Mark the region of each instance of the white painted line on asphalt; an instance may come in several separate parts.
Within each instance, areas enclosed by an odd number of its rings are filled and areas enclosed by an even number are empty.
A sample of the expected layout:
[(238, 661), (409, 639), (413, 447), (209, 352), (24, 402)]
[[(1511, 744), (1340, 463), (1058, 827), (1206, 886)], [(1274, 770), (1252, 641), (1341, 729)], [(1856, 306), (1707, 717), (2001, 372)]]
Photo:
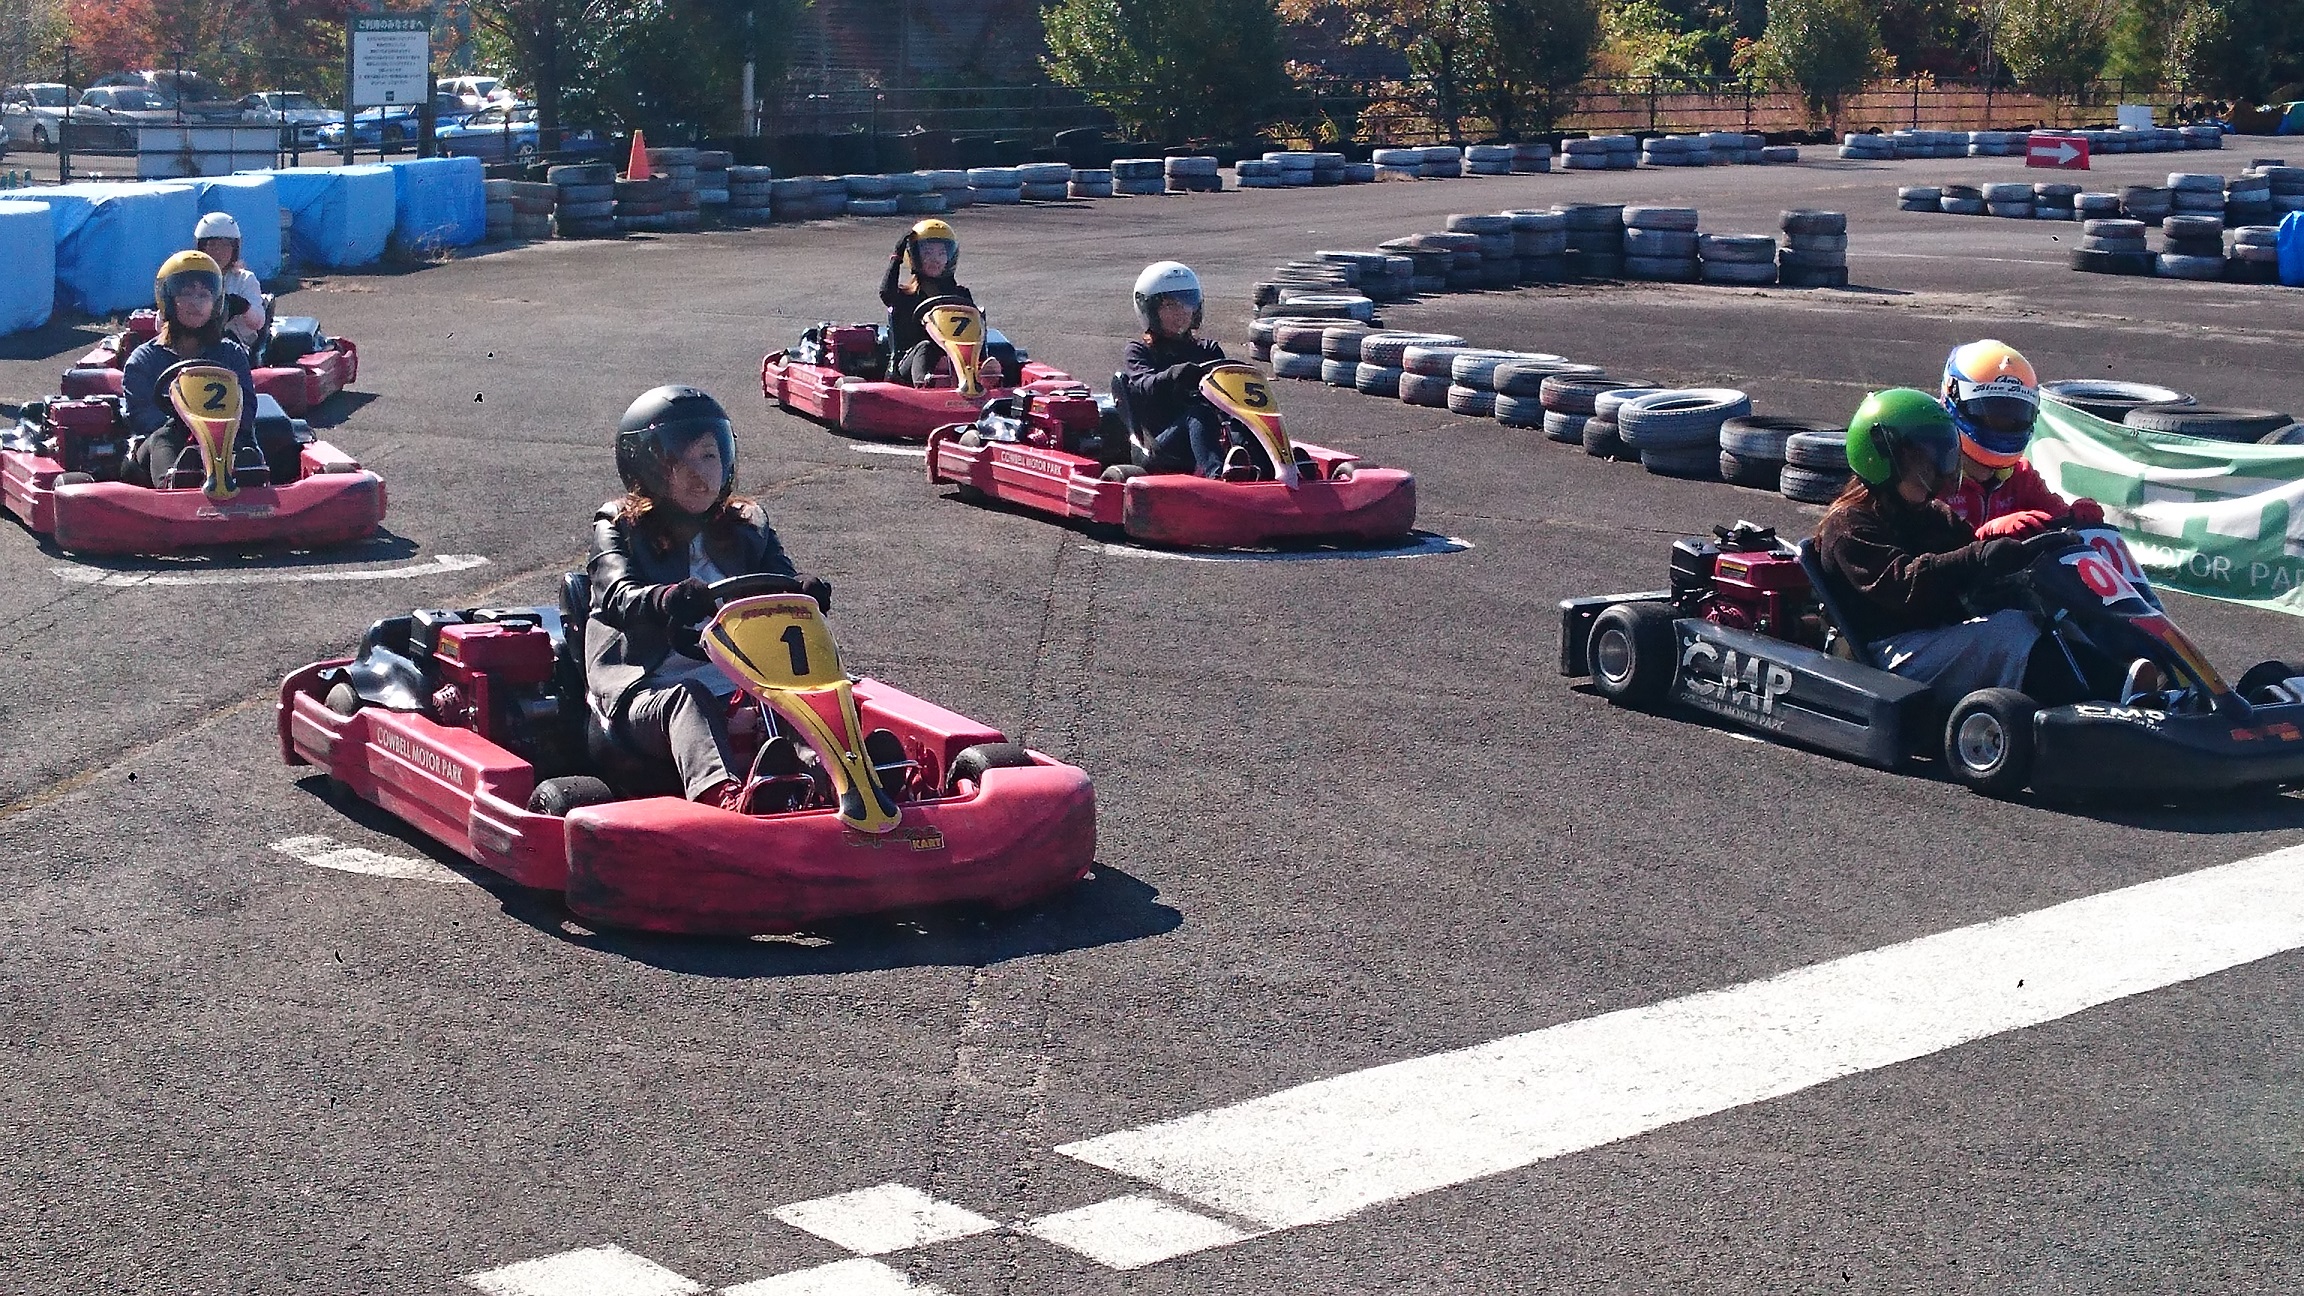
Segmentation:
[(465, 881), (459, 874), (431, 860), (388, 855), (364, 848), (350, 846), (325, 836), (303, 836), (272, 843), (271, 850), (317, 868), (393, 879), (456, 883)]
[(463, 1276), (463, 1282), (490, 1296), (689, 1296), (703, 1290), (703, 1285), (644, 1258), (613, 1245), (572, 1251)]
[(916, 1280), (879, 1261), (862, 1258), (839, 1261), (724, 1288), (722, 1296), (949, 1296), (943, 1289), (931, 1283)]
[(314, 567), (285, 570), (132, 571), (82, 566), (60, 566), (51, 569), (60, 580), (72, 584), (117, 587), (145, 586), (168, 587), (215, 585), (251, 585), (398, 580), (469, 570), (489, 563), (485, 556), (466, 554), (444, 554), (428, 559), (392, 567), (348, 569)]
[(1018, 1230), (1072, 1251), (1110, 1269), (1133, 1270), (1179, 1256), (1243, 1241), (1257, 1235), (1147, 1196), (1129, 1195), (1018, 1224)]
[(1238, 1104), (1058, 1147), (1056, 1151), (1276, 1229), (1334, 1221), (1371, 1207), (1468, 1182), (2042, 1023), (2304, 947), (2304, 847), (2298, 847), (1894, 945), (1744, 984), (1348, 1074)]
[(926, 446), (903, 445), (853, 444), (852, 449), (861, 453), (925, 459), (927, 455)]
[(999, 1228), (997, 1222), (900, 1183), (891, 1182), (847, 1193), (787, 1205), (772, 1212), (777, 1219), (863, 1256), (880, 1255), (987, 1232)]
[(1415, 533), (1410, 541), (1397, 545), (1367, 548), (1310, 549), (1306, 550), (1209, 552), (1157, 549), (1126, 543), (1106, 543), (1101, 546), (1103, 553), (1173, 561), (1221, 563), (1267, 562), (1340, 561), (1406, 558), (1466, 551), (1474, 547), (1468, 540), (1429, 533)]
[(1962, 254), (1934, 254), (1882, 252), (1863, 249), (1855, 254), (1863, 258), (1910, 259), (2028, 265), (2061, 265), (2061, 261), (2048, 258), (2018, 258), (1973, 256)]

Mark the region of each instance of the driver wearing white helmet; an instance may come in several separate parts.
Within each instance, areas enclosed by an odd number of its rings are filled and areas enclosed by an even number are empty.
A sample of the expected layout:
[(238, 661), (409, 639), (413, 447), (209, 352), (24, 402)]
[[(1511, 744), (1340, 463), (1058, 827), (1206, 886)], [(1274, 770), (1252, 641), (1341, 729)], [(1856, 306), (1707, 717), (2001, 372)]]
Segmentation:
[(1181, 262), (1165, 261), (1145, 267), (1134, 284), (1134, 305), (1144, 334), (1127, 345), (1122, 376), (1135, 418), (1151, 450), (1144, 468), (1151, 473), (1187, 473), (1236, 480), (1252, 479), (1258, 472), (1247, 451), (1229, 437), (1223, 417), (1197, 390), (1209, 368), (1227, 359), (1218, 343), (1195, 336), (1203, 315), (1202, 287), (1196, 274)]
[(226, 310), (226, 333), (254, 355), (256, 343), (267, 324), (261, 282), (240, 260), (242, 232), (234, 217), (225, 212), (211, 212), (200, 217), (195, 230), (195, 248), (213, 259), (222, 270)]

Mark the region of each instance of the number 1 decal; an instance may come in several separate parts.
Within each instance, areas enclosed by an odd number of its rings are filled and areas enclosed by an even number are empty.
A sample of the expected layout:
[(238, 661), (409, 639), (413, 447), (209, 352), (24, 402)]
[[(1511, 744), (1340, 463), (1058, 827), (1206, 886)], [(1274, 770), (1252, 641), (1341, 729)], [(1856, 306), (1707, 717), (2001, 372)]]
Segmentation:
[(787, 627), (779, 639), (788, 649), (791, 669), (794, 677), (805, 679), (809, 674), (809, 662), (803, 628), (798, 623)]

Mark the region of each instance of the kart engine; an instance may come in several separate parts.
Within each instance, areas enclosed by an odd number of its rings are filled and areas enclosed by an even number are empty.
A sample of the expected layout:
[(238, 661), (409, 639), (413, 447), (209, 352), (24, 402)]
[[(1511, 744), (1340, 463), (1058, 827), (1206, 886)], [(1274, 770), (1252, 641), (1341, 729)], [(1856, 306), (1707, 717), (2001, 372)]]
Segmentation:
[(50, 451), (67, 472), (83, 472), (100, 481), (119, 480), (128, 450), (120, 397), (95, 396), (78, 399), (54, 400), (48, 403), (37, 426), (31, 422), (28, 409), (24, 428), (33, 440), (51, 440)]
[(1733, 527), (1714, 527), (1714, 540), (1691, 538), (1674, 542), (1671, 560), (1672, 599), (1682, 615), (1703, 618), (1721, 626), (1762, 634), (1821, 649), (1825, 632), (1819, 605), (1794, 551), (1777, 538), (1774, 529), (1740, 521)]
[(561, 661), (557, 634), (545, 628), (545, 611), (533, 608), (456, 610), (426, 609), (380, 621), (365, 635), (357, 657), (341, 674), (369, 705), (426, 713), (441, 724), (470, 730), (528, 759), (541, 779), (581, 769), (582, 686)]

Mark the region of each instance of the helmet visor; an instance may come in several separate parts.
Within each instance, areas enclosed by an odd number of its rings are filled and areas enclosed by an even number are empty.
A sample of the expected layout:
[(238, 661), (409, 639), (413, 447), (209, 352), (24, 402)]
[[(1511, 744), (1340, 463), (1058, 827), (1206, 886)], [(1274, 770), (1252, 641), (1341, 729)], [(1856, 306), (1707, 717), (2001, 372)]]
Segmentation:
[(704, 514), (726, 497), (733, 486), (736, 454), (732, 428), (727, 419), (706, 417), (674, 420), (650, 427), (640, 443), (637, 468), (646, 494), (659, 503), (688, 514)]
[(169, 276), (161, 282), (161, 296), (171, 303), (186, 290), (204, 290), (211, 299), (221, 298), (222, 285), (220, 276), (210, 271), (195, 269), (186, 269)]
[(2018, 396), (1998, 394), (1983, 394), (1963, 399), (1958, 403), (1957, 412), (1969, 431), (1981, 441), (1998, 449), (1998, 442), (2012, 438), (2019, 449), (2031, 433), (2037, 411), (2036, 402)]
[(1193, 288), (1166, 292), (1155, 295), (1152, 299), (1152, 306), (1155, 311), (1162, 305), (1171, 301), (1179, 303), (1197, 314), (1202, 308), (1202, 295), (1199, 289)]

